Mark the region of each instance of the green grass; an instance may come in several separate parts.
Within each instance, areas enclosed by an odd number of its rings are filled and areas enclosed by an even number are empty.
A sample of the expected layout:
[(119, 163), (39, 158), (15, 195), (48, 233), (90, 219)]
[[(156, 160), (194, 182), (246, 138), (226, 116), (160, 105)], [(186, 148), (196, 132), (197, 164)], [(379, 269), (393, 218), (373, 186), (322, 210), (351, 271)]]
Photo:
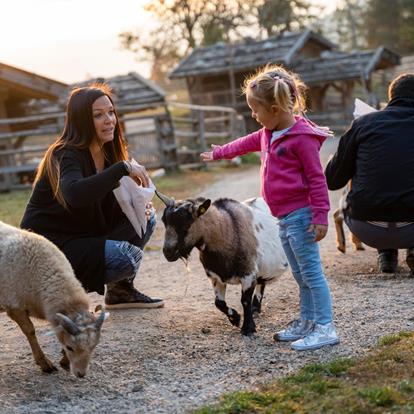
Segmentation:
[(264, 386), (258, 391), (246, 391), (227, 394), (223, 396), (218, 404), (201, 408), (195, 412), (201, 414), (266, 413), (293, 413), (297, 414), (306, 413), (364, 414), (371, 413), (414, 413), (414, 333), (401, 332), (381, 339), (377, 348), (364, 357), (356, 359), (339, 359), (323, 364), (312, 364), (305, 367), (296, 374)]
[(2, 221), (15, 226), (19, 226), (25, 208), (30, 196), (31, 190), (20, 190), (7, 193), (0, 193), (0, 221)]

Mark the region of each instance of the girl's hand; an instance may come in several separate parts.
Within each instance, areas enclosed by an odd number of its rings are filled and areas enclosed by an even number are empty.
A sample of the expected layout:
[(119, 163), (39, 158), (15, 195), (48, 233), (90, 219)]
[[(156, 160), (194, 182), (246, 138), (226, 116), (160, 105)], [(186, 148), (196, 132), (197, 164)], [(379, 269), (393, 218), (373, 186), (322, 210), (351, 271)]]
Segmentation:
[(209, 162), (214, 161), (213, 154), (214, 149), (219, 146), (217, 145), (212, 144), (211, 146), (212, 150), (213, 151), (209, 151), (201, 153), (200, 156), (203, 162)]
[(130, 169), (129, 167), (130, 174), (129, 174), (138, 184), (143, 186), (144, 187), (149, 187), (150, 181), (149, 175), (144, 166), (140, 165), (141, 164), (132, 163), (128, 161)]
[(152, 214), (155, 213), (156, 210), (155, 209), (152, 202), (150, 202), (146, 204), (145, 209), (145, 213), (147, 221), (149, 221), (151, 217)]
[(321, 240), (325, 237), (327, 233), (328, 227), (327, 225), (315, 224), (311, 224), (307, 231), (310, 232), (315, 232), (315, 241), (317, 242)]

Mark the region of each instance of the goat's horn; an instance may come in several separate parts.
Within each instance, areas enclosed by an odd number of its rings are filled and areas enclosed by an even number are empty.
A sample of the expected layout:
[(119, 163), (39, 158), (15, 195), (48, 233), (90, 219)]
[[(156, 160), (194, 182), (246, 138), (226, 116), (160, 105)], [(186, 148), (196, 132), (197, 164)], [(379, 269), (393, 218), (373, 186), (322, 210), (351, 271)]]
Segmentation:
[(60, 313), (56, 313), (56, 319), (59, 324), (69, 333), (72, 335), (77, 335), (81, 332), (78, 326), (68, 317), (67, 316)]
[(101, 311), (98, 318), (97, 319), (95, 323), (95, 328), (98, 330), (100, 330), (104, 321), (105, 321), (105, 310), (104, 306), (98, 304), (97, 309), (100, 308), (100, 312)]
[(171, 207), (175, 205), (174, 199), (170, 198), (156, 190), (155, 191), (156, 194), (160, 199), (167, 207)]

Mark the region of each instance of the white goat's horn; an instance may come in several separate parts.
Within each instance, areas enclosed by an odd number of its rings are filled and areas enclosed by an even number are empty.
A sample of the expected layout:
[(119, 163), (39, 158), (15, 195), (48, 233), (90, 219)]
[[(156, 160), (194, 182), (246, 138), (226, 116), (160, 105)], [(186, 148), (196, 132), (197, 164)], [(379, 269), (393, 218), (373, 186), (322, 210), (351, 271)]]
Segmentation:
[(174, 199), (170, 198), (156, 190), (155, 191), (156, 194), (160, 199), (167, 207), (171, 207), (174, 206), (175, 202)]
[(81, 332), (78, 326), (68, 317), (67, 316), (60, 313), (56, 313), (56, 319), (59, 324), (69, 333), (72, 335), (77, 335)]
[(101, 311), (100, 314), (95, 323), (95, 328), (98, 330), (100, 330), (105, 319), (105, 310), (104, 306), (98, 304), (97, 309), (100, 308)]

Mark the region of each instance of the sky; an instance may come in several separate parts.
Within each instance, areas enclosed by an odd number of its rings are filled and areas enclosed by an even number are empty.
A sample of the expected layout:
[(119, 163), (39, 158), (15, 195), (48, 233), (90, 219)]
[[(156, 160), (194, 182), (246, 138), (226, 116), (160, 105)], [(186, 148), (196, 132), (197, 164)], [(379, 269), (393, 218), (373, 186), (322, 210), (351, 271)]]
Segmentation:
[[(118, 34), (124, 31), (138, 29), (148, 32), (154, 24), (151, 17), (142, 9), (147, 0), (0, 0), (1, 19), (0, 28), (0, 62), (21, 68), (62, 82), (69, 83), (85, 80), (92, 77), (105, 77), (125, 74), (131, 71), (136, 71), (145, 77), (149, 76), (149, 64), (137, 61), (133, 53), (121, 49)], [(335, 0), (311, 0), (313, 3), (326, 5), (327, 11), (334, 9)]]

